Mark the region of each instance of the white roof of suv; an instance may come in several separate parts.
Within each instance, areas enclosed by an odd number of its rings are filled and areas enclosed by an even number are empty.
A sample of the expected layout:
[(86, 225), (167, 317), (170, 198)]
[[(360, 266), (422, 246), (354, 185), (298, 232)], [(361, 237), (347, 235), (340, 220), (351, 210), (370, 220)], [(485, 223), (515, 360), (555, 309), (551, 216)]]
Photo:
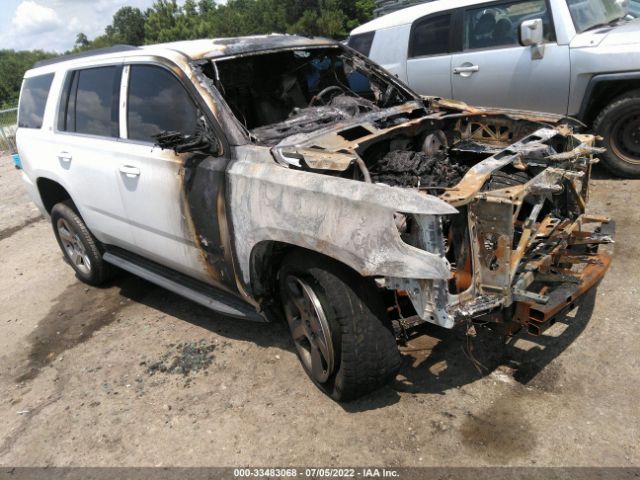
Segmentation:
[(413, 23), (416, 20), (427, 15), (441, 11), (450, 10), (471, 5), (486, 3), (491, 0), (437, 0), (399, 10), (375, 19), (356, 28), (350, 34), (355, 35), (369, 32)]
[(338, 44), (335, 41), (320, 37), (307, 37), (284, 34), (269, 34), (252, 36), (181, 41), (136, 47), (126, 45), (122, 45), (62, 56), (37, 62), (32, 69), (26, 72), (25, 77), (53, 71), (61, 65), (65, 68), (70, 68), (76, 66), (84, 66), (89, 63), (107, 59), (129, 57), (143, 54), (165, 56), (171, 53), (181, 54), (192, 60), (220, 58), (230, 56), (257, 53), (264, 51), (292, 48), (303, 48), (315, 46), (326, 46)]

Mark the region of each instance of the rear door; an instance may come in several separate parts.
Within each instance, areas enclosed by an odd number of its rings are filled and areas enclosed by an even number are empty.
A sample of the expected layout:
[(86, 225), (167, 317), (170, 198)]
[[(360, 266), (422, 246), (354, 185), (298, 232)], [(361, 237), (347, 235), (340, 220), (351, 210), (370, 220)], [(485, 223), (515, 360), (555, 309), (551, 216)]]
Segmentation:
[[(570, 79), (570, 58), (568, 45), (558, 45), (550, 8), (545, 0), (514, 1), (489, 3), (479, 7), (469, 7), (464, 10), (462, 26), (462, 52), (454, 54), (452, 58), (452, 78), (453, 98), (475, 105), (511, 108), (567, 114)], [(521, 46), (519, 37), (520, 25), (524, 20), (543, 19), (545, 35), (544, 56), (535, 60), (532, 55), (532, 47)]]
[(455, 15), (452, 11), (430, 15), (417, 20), (411, 27), (408, 46), (407, 73), (408, 85), (419, 94), (447, 98), (452, 98), (451, 73), (451, 53), (454, 49)]
[(134, 244), (131, 230), (120, 194), (119, 187), (121, 180), (118, 170), (120, 163), (117, 155), (119, 140), (119, 96), (122, 62), (69, 71), (66, 76), (58, 110), (56, 133), (52, 138), (53, 169), (67, 187), (87, 226), (102, 242), (130, 249)]

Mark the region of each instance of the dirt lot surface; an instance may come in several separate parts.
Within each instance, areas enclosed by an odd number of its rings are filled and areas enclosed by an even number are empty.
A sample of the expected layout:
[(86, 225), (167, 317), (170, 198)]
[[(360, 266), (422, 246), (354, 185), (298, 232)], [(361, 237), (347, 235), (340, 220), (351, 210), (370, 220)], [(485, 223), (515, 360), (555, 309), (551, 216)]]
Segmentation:
[(306, 378), (296, 358), (284, 324), (249, 324), (224, 318), (146, 282), (124, 274), (106, 289), (91, 288), (79, 283), (61, 257), (48, 222), (41, 218), (22, 190), (20, 175), (4, 157), (0, 164), (0, 466), (336, 466), (461, 466), (465, 465), (640, 466), (640, 207), (640, 182), (611, 179), (601, 171), (593, 182), (592, 212), (607, 212), (617, 219), (616, 259), (603, 284), (571, 315), (539, 338), (519, 335), (506, 344), (482, 329), (471, 342), (474, 357), (485, 367), (478, 370), (465, 354), (467, 339), (462, 332), (430, 328), (405, 351), (405, 364), (394, 386), (352, 404), (339, 405), (322, 395)]

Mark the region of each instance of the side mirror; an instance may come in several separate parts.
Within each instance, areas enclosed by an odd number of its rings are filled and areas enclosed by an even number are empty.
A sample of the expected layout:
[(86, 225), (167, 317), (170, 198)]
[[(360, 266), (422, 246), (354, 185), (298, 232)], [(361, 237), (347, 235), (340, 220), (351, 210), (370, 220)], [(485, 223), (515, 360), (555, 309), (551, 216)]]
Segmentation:
[(532, 46), (532, 59), (542, 59), (544, 55), (544, 27), (542, 19), (530, 19), (522, 22), (520, 26), (520, 41), (523, 46)]
[(196, 134), (188, 135), (181, 132), (171, 131), (164, 131), (153, 136), (156, 141), (156, 145), (163, 149), (171, 149), (177, 154), (189, 152), (197, 152), (217, 156), (221, 155), (221, 144), (211, 131), (202, 117), (198, 121)]

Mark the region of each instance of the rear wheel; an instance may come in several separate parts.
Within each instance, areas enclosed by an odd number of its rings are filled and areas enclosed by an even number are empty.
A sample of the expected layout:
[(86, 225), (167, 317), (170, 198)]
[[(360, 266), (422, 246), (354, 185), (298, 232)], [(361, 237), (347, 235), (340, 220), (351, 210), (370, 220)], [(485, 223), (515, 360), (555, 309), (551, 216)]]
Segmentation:
[(65, 201), (55, 205), (51, 211), (51, 218), (55, 236), (66, 259), (75, 271), (78, 278), (89, 285), (99, 286), (112, 277), (112, 270), (109, 265), (103, 261), (98, 241), (90, 232), (79, 215), (71, 201)]
[(640, 178), (640, 90), (629, 93), (617, 98), (602, 111), (594, 122), (594, 131), (603, 138), (602, 144), (607, 150), (603, 157), (605, 167), (618, 176), (629, 178)]
[(278, 279), (282, 303), (299, 359), (306, 373), (321, 390), (338, 401), (347, 401), (355, 399), (379, 388), (394, 379), (401, 365), (401, 357), (381, 300), (374, 284), (347, 268), (324, 257), (306, 252), (295, 252), (285, 258)]

